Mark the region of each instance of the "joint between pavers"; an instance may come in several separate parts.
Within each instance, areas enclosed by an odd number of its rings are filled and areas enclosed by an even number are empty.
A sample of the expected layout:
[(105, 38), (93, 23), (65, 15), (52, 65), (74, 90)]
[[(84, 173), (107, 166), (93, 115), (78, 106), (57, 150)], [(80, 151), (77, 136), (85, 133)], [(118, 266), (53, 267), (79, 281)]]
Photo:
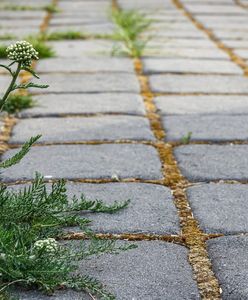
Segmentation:
[(205, 33), (208, 37), (217, 47), (223, 51), (229, 56), (231, 61), (233, 62), (243, 70), (244, 74), (244, 76), (248, 76), (248, 66), (246, 62), (243, 58), (238, 55), (234, 53), (232, 49), (228, 47), (216, 37), (212, 30), (208, 29), (191, 14), (185, 7), (181, 2), (181, 0), (172, 0), (172, 1), (177, 8), (182, 11), (182, 12), (197, 28)]
[[(134, 59), (135, 70), (141, 86), (141, 95), (143, 96), (145, 107), (147, 112), (147, 116), (150, 122), (150, 126), (158, 142), (156, 146), (162, 165), (162, 171), (165, 177), (164, 181), (164, 185), (169, 186), (173, 193), (175, 205), (178, 211), (182, 233), (185, 244), (189, 249), (189, 253), (188, 258), (193, 270), (194, 275), (201, 295), (203, 299), (220, 299), (220, 289), (219, 284), (212, 270), (212, 266), (206, 249), (206, 235), (200, 230), (198, 222), (194, 217), (186, 195), (185, 189), (189, 183), (182, 175), (177, 165), (173, 152), (173, 147), (171, 144), (165, 143), (163, 141), (166, 135), (165, 129), (163, 127), (160, 115), (154, 101), (155, 94), (150, 89), (148, 77), (143, 72), (143, 67), (141, 59)], [(118, 10), (118, 4), (116, 0), (112, 1)]]
[(234, 0), (235, 4), (245, 9), (248, 9), (248, 4), (244, 3), (240, 0)]
[[(156, 241), (154, 240), (168, 242), (179, 244), (183, 246), (186, 246), (183, 237), (179, 235), (163, 235), (155, 234), (133, 233), (122, 233), (118, 234), (108, 233), (96, 233), (95, 236), (100, 239), (120, 240), (135, 241)], [(65, 235), (61, 237), (61, 240), (87, 240), (88, 238), (87, 234), (83, 232), (70, 232)]]

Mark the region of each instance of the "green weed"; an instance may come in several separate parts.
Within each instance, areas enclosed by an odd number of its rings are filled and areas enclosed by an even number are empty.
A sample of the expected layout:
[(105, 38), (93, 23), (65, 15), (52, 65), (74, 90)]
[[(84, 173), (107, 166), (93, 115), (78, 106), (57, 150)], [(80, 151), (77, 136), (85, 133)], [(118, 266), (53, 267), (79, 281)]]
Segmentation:
[(43, 38), (48, 41), (68, 40), (86, 39), (89, 36), (85, 34), (77, 31), (66, 31), (64, 32), (54, 32), (44, 35)]
[(142, 55), (148, 41), (141, 38), (142, 33), (148, 29), (151, 24), (151, 20), (147, 19), (144, 15), (139, 13), (135, 11), (123, 11), (114, 9), (112, 12), (112, 19), (116, 26), (115, 36), (117, 40), (122, 41), (122, 45), (115, 45), (113, 49), (113, 54), (127, 55), (133, 57), (139, 57)]
[(56, 56), (54, 51), (51, 46), (47, 45), (44, 40), (41, 39), (41, 38), (33, 36), (29, 36), (31, 37), (27, 37), (27, 39), (34, 47), (39, 54), (39, 58), (42, 59), (47, 58), (51, 58)]
[(192, 132), (188, 132), (186, 135), (181, 138), (181, 142), (184, 144), (189, 144), (191, 140), (192, 134)]
[(31, 108), (35, 106), (35, 102), (32, 97), (31, 95), (23, 95), (17, 94), (13, 94), (8, 97), (8, 100), (3, 107), (3, 111), (5, 111), (9, 113), (9, 114), (13, 114), (19, 112), (24, 109)]

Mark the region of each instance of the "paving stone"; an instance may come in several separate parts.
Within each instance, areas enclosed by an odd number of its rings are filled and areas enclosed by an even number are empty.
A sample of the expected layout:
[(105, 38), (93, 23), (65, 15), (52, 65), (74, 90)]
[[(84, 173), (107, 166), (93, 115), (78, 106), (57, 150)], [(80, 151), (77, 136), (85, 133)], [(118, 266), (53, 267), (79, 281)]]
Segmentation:
[(0, 16), (1, 20), (4, 19), (24, 19), (35, 19), (39, 18), (42, 19), (45, 17), (46, 13), (45, 11), (8, 11), (8, 12), (4, 10), (0, 10)]
[(230, 48), (239, 48), (243, 49), (241, 48), (247, 49), (248, 47), (248, 40), (230, 40), (232, 39), (228, 40), (224, 39), (221, 41)]
[(143, 59), (144, 67), (144, 71), (146, 74), (167, 73), (195, 73), (218, 74), (243, 74), (243, 70), (233, 63), (229, 61), (214, 61), (199, 59), (200, 60), (194, 59), (195, 60), (183, 59), (172, 59), (150, 58)]
[(55, 52), (57, 57), (65, 57), (67, 58), (78, 57), (89, 56), (87, 57), (98, 56), (104, 56), (108, 55), (110, 56), (114, 43), (114, 42), (106, 40), (99, 40), (93, 39), (95, 40), (86, 40), (82, 41), (78, 40), (74, 41), (62, 41), (50, 42), (47, 44), (51, 45)]
[(224, 29), (215, 29), (214, 32), (215, 36), (216, 36), (221, 39), (241, 40), (247, 40), (248, 38), (248, 31), (242, 30), (235, 30), (235, 31)]
[(166, 130), (166, 140), (173, 141), (179, 141), (190, 132), (192, 133), (191, 138), (192, 141), (212, 141), (216, 142), (221, 141), (244, 140), (248, 140), (248, 130), (247, 115), (217, 115), (195, 115), (197, 114), (192, 115), (188, 114), (189, 115), (183, 115), (169, 116), (163, 117), (163, 125)]
[(243, 184), (215, 184), (207, 184), (191, 187), (187, 189), (188, 200), (193, 211), (195, 217), (199, 222), (201, 228), (204, 232), (211, 233), (236, 234), (244, 232), (248, 232), (247, 216), (248, 210), (248, 204), (247, 200), (248, 186)]
[(196, 182), (196, 181), (227, 180), (248, 180), (248, 159), (247, 157), (248, 145), (231, 145), (188, 145), (175, 148), (174, 152), (180, 168), (184, 176), (190, 180)]
[(127, 72), (134, 73), (134, 68), (132, 60), (127, 58), (99, 57), (89, 58), (91, 57), (82, 57), (78, 58), (62, 58), (44, 59), (39, 61), (37, 65), (37, 72), (67, 72), (71, 73), (76, 72), (92, 72), (96, 73), (105, 72)]
[(88, 114), (107, 113), (112, 114), (114, 113), (136, 115), (145, 115), (145, 110), (142, 97), (138, 94), (122, 93), (118, 94), (114, 93), (97, 93), (95, 94), (49, 94), (45, 95), (33, 96), (34, 101), (36, 102), (36, 106), (32, 108), (21, 111), (19, 115), (23, 117), (55, 116), (62, 114), (69, 114), (73, 115), (84, 114)]
[(210, 48), (211, 49), (216, 49), (216, 45), (213, 42), (206, 38), (206, 39), (186, 39), (179, 38), (181, 39), (172, 38), (170, 39), (161, 37), (157, 39), (155, 37), (148, 43), (148, 47), (157, 49), (162, 47), (162, 48), (166, 47), (171, 48), (188, 48), (192, 47), (193, 44), (195, 49), (196, 48), (202, 49), (202, 48), (206, 49)]
[[(155, 241), (143, 241), (141, 242), (134, 242), (138, 247), (134, 249), (115, 255), (108, 254), (86, 260), (80, 263), (80, 269), (83, 274), (87, 274), (100, 280), (105, 286), (110, 291), (116, 295), (116, 299), (126, 300), (135, 299), (139, 300), (162, 299), (166, 300), (201, 299), (195, 282), (193, 281), (191, 268), (187, 261), (187, 249), (179, 245)], [(60, 299), (67, 300), (79, 300), (78, 295), (74, 293), (70, 294), (70, 298), (45, 297), (37, 293), (35, 294), (37, 300)], [(31, 300), (31, 292), (26, 292), (20, 299)], [(79, 246), (78, 242), (68, 242), (69, 245)]]
[(248, 59), (248, 51), (244, 49), (235, 49), (234, 51), (235, 53), (243, 58)]
[[(72, 199), (74, 195), (79, 198), (82, 194), (88, 199), (92, 200), (99, 199), (108, 204), (112, 204), (116, 201), (120, 202), (130, 199), (128, 207), (114, 214), (92, 213), (87, 213), (83, 212), (82, 216), (94, 221), (90, 225), (92, 230), (99, 232), (112, 233), (121, 233), (125, 232), (134, 233), (176, 234), (180, 232), (180, 228), (178, 218), (177, 211), (173, 202), (171, 191), (167, 188), (160, 185), (136, 183), (119, 183), (97, 184), (87, 184), (67, 182), (67, 194), (70, 199)], [(25, 186), (26, 187), (29, 185), (18, 185), (9, 187), (10, 189), (19, 190)], [(70, 230), (77, 231), (79, 228), (70, 228)]]
[[(158, 155), (155, 149), (151, 146), (132, 144), (107, 144), (103, 145), (63, 145), (51, 146), (33, 147), (28, 155), (18, 164), (9, 169), (2, 172), (2, 178), (6, 181), (12, 181), (20, 179), (33, 179), (36, 170), (48, 178), (65, 178), (69, 179), (78, 178), (110, 178), (113, 176), (121, 178), (128, 178), (161, 179), (162, 175), (160, 170), (161, 166)], [(3, 160), (15, 154), (17, 150), (10, 150), (3, 155)]]
[(223, 292), (222, 295), (222, 299), (231, 300), (243, 300), (247, 299), (248, 291), (247, 283), (248, 277), (248, 260), (247, 256), (248, 246), (248, 235), (242, 236), (228, 236), (214, 239), (207, 241), (208, 246), (208, 250), (212, 263), (214, 271), (220, 283)]
[(150, 76), (150, 82), (151, 88), (153, 92), (178, 93), (205, 93), (228, 94), (244, 94), (248, 93), (248, 82), (246, 78), (240, 76), (236, 76), (206, 75), (176, 75), (168, 74), (166, 75), (154, 75)]
[(54, 26), (50, 26), (48, 30), (48, 33), (57, 32), (74, 31), (78, 31), (87, 33), (98, 34), (112, 34), (114, 29), (114, 25), (110, 23), (96, 24), (98, 23), (94, 24), (88, 24), (80, 25)]
[(84, 118), (80, 117), (50, 118), (41, 118), (21, 120), (14, 128), (11, 139), (11, 143), (24, 143), (32, 135), (42, 133), (43, 136), (40, 140), (40, 142), (71, 142), (80, 141), (103, 140), (111, 140), (111, 141), (123, 139), (144, 140), (154, 140), (153, 134), (149, 127), (149, 122), (147, 118), (134, 116), (101, 116), (99, 117), (88, 117)]
[(151, 1), (147, 0), (138, 0), (134, 1), (130, 0), (119, 0), (118, 2), (120, 6), (124, 9), (126, 9), (131, 10), (129, 9), (135, 10), (146, 9), (150, 11), (157, 10), (163, 10), (167, 9), (176, 10), (174, 5), (171, 3), (167, 1), (161, 0), (155, 0)]
[(209, 95), (201, 96), (180, 96), (160, 96), (155, 98), (156, 107), (157, 106), (159, 111), (162, 115), (179, 114), (220, 114), (248, 114), (248, 107), (247, 96), (230, 96), (226, 95), (222, 96)]
[(157, 38), (163, 37), (164, 38), (190, 38), (195, 39), (193, 38), (202, 39), (200, 38), (204, 39), (206, 36), (207, 35), (203, 32), (196, 30), (198, 29), (192, 30), (186, 30), (182, 31), (178, 30), (174, 30), (171, 28), (167, 28), (163, 26), (160, 26), (160, 28), (157, 28), (153, 30), (151, 29), (144, 33), (143, 36), (148, 37), (149, 37), (154, 34), (156, 37)]
[(40, 18), (34, 19), (25, 19), (21, 18), (23, 19), (16, 19), (14, 23), (12, 19), (4, 19), (0, 21), (0, 28), (14, 28), (21, 27), (21, 28), (30, 26), (30, 27), (34, 26), (35, 27), (39, 27), (41, 23), (42, 20)]
[(221, 5), (213, 5), (215, 6), (210, 5), (198, 4), (200, 5), (194, 4), (191, 5), (189, 4), (186, 5), (187, 10), (188, 10), (193, 13), (208, 14), (221, 14), (226, 16), (227, 19), (229, 14), (234, 15), (245, 15), (247, 14), (246, 11), (241, 8), (242, 7), (231, 5), (233, 6)]
[(22, 38), (24, 38), (30, 35), (37, 34), (39, 33), (39, 28), (31, 27), (27, 27), (25, 28), (0, 28), (0, 36), (7, 35), (5, 34), (12, 35), (13, 35), (19, 39)]
[(117, 73), (109, 73), (106, 77), (106, 74), (102, 73), (96, 74), (56, 74), (46, 75), (44, 74), (39, 82), (41, 84), (49, 84), (49, 88), (44, 90), (30, 89), (30, 91), (37, 93), (89, 93), (114, 92), (132, 92), (139, 93), (140, 89), (137, 77), (133, 74)]
[(148, 43), (147, 47), (144, 52), (144, 56), (154, 57), (175, 58), (187, 58), (200, 59), (198, 58), (205, 59), (214, 59), (212, 60), (221, 59), (228, 59), (229, 61), (229, 56), (224, 52), (217, 49), (205, 49), (203, 48), (200, 50), (196, 48), (174, 48), (172, 47), (168, 48), (165, 44), (164, 47), (160, 47), (159, 49), (154, 48), (150, 48)]
[[(4, 93), (6, 89), (7, 89), (11, 79), (10, 80), (9, 76), (0, 76), (0, 95), (1, 97)], [(3, 62), (1, 61), (0, 61), (1, 64)]]
[(92, 24), (102, 23), (100, 24), (105, 23), (109, 21), (107, 16), (105, 14), (101, 14), (97, 13), (98, 14), (94, 14), (86, 15), (88, 14), (81, 15), (83, 14), (78, 15), (68, 16), (67, 14), (63, 16), (63, 18), (60, 17), (62, 16), (54, 17), (52, 18), (49, 24), (51, 25), (49, 26), (66, 25), (70, 25), (68, 26), (75, 25)]
[(247, 19), (247, 15), (225, 15), (213, 15), (215, 14), (201, 15), (199, 14), (194, 17), (198, 20), (199, 20), (204, 23), (212, 24), (216, 23), (221, 24), (227, 23), (230, 24), (240, 24), (240, 25), (242, 29), (242, 25)]

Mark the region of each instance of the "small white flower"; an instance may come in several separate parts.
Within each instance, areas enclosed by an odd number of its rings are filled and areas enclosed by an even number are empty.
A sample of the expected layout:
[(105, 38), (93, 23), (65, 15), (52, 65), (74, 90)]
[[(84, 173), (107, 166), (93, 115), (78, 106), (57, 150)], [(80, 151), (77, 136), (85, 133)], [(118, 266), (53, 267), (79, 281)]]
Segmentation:
[(15, 44), (11, 45), (6, 49), (7, 55), (9, 59), (14, 61), (21, 62), (23, 65), (24, 66), (28, 67), (31, 66), (32, 60), (38, 60), (38, 53), (29, 42), (25, 41), (17, 41)]
[(59, 245), (57, 241), (53, 238), (47, 238), (49, 239), (39, 240), (34, 243), (34, 249), (38, 251), (42, 249), (46, 251), (48, 253), (54, 253), (58, 249)]

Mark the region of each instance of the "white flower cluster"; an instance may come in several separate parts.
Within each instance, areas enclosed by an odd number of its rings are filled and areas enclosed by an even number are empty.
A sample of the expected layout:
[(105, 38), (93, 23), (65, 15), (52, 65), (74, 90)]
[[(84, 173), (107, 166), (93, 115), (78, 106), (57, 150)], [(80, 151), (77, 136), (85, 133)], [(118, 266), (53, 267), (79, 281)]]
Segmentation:
[(53, 238), (47, 238), (49, 239), (39, 240), (34, 243), (34, 250), (38, 251), (42, 249), (43, 249), (48, 253), (54, 253), (58, 249), (59, 245), (57, 241)]
[(11, 45), (6, 49), (7, 55), (7, 57), (11, 60), (15, 61), (20, 62), (25, 66), (27, 67), (31, 66), (32, 60), (33, 59), (38, 60), (38, 53), (29, 42), (25, 41), (17, 41), (16, 43)]

